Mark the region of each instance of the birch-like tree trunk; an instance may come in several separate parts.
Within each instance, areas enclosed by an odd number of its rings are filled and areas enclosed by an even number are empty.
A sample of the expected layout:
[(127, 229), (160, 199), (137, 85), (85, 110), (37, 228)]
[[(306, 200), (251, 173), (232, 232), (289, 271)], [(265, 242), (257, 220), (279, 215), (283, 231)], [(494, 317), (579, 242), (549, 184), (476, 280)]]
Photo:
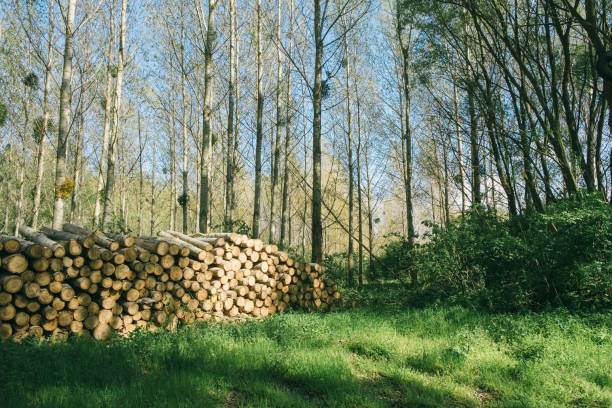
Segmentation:
[(203, 132), (201, 153), (202, 157), (200, 165), (201, 180), (200, 203), (199, 231), (205, 233), (208, 231), (209, 219), (209, 178), (211, 159), (212, 136), (211, 127), (212, 105), (212, 61), (214, 41), (216, 36), (214, 21), (217, 0), (209, 0), (209, 11), (205, 47), (204, 76)]
[(142, 235), (142, 230), (143, 202), (143, 198), (144, 193), (143, 189), (144, 185), (143, 174), (143, 162), (142, 158), (143, 154), (143, 143), (141, 131), (141, 121), (140, 108), (137, 112), (138, 124), (138, 135), (139, 155), (138, 159), (139, 165), (139, 185), (138, 208), (138, 212), (137, 216), (138, 222), (138, 236)]
[(128, 0), (122, 0), (121, 5), (119, 48), (118, 49), (116, 85), (115, 89), (114, 102), (112, 109), (112, 133), (109, 145), (108, 160), (106, 182), (104, 193), (104, 205), (102, 223), (104, 231), (108, 231), (112, 210), (111, 206), (112, 204), (111, 197), (113, 192), (115, 181), (115, 173), (114, 175), (116, 156), (116, 146), (119, 133), (119, 115), (121, 107), (122, 88), (124, 73), (125, 47), (125, 40), (127, 28), (126, 17)]
[(260, 231), (260, 220), (261, 204), (260, 200), (261, 192), (262, 151), (263, 135), (263, 105), (264, 101), (263, 90), (262, 49), (261, 38), (261, 21), (262, 17), (261, 4), (261, 0), (257, 0), (257, 26), (256, 30), (257, 78), (256, 125), (255, 171), (254, 204), (252, 226), (252, 236), (258, 239)]
[(346, 120), (347, 128), (347, 134), (346, 141), (347, 145), (348, 183), (348, 229), (347, 233), (348, 237), (346, 278), (348, 286), (352, 285), (354, 277), (354, 267), (353, 254), (354, 250), (353, 227), (354, 197), (354, 183), (353, 154), (352, 147), (353, 143), (352, 130), (351, 91), (350, 92), (351, 69), (351, 57), (346, 34), (344, 34), (344, 41), (346, 64), (346, 80), (347, 116)]
[(48, 18), (49, 30), (47, 48), (47, 58), (44, 66), (45, 74), (42, 109), (43, 113), (42, 118), (42, 124), (37, 156), (37, 168), (33, 207), (32, 228), (37, 229), (38, 221), (40, 210), (41, 194), (42, 182), (44, 170), (44, 149), (47, 136), (49, 120), (49, 99), (51, 88), (51, 72), (53, 60), (53, 42), (55, 26), (54, 15), (53, 11), (54, 5), (54, 0), (49, 0), (49, 13)]
[(106, 58), (107, 62), (106, 71), (104, 101), (105, 101), (102, 149), (100, 160), (96, 194), (96, 199), (93, 218), (95, 226), (99, 227), (105, 188), (104, 183), (107, 171), (108, 152), (111, 133), (111, 111), (114, 101), (112, 94), (112, 71), (114, 39), (113, 4), (109, 8), (109, 38), (106, 51)]
[(361, 102), (357, 90), (357, 86), (355, 83), (356, 90), (357, 124), (357, 147), (356, 151), (357, 171), (357, 192), (358, 214), (358, 278), (360, 282), (362, 281), (363, 271), (363, 233), (362, 202), (363, 204), (362, 195), (361, 170), (361, 154), (362, 140), (361, 117)]
[(276, 88), (276, 137), (274, 142), (272, 168), (271, 185), (269, 233), (268, 242), (274, 242), (275, 228), (275, 221), (274, 213), (276, 193), (276, 189), (278, 182), (280, 154), (280, 147), (282, 123), (281, 90), (282, 61), (281, 46), (281, 0), (277, 0), (277, 27), (276, 25), (277, 57)]
[(312, 251), (311, 258), (312, 262), (318, 263), (322, 262), (323, 254), (323, 237), (321, 213), (322, 198), (321, 183), (321, 132), (322, 78), (322, 62), (324, 45), (322, 36), (323, 22), (323, 16), (321, 10), (321, 0), (314, 0), (314, 32), (315, 48), (314, 71), (313, 102), (313, 143), (312, 147), (313, 155), (312, 160), (313, 164), (312, 189), (312, 222), (311, 226), (312, 242)]
[(182, 208), (182, 232), (187, 235), (188, 213), (188, 196), (189, 192), (188, 187), (188, 162), (187, 157), (188, 153), (187, 134), (187, 104), (185, 88), (186, 79), (185, 56), (185, 32), (184, 11), (183, 2), (181, 2), (180, 12), (181, 14), (181, 45), (180, 49), (181, 81), (181, 92), (183, 105), (182, 120), (182, 188), (182, 194), (180, 204)]
[[(284, 170), (282, 188), (281, 217), (280, 234), (280, 244), (284, 247), (287, 227), (287, 212), (289, 191), (289, 153), (291, 138), (291, 124), (292, 114), (291, 109), (292, 105), (291, 86), (291, 80), (292, 80), (290, 60), (292, 56), (293, 38), (293, 16), (294, 0), (290, 0), (289, 13), (289, 34), (288, 55), (287, 78), (285, 116), (285, 140), (283, 156), (284, 158)], [(291, 230), (289, 225), (289, 231)]]
[(457, 142), (457, 159), (459, 170), (459, 182), (461, 194), (461, 209), (462, 215), (465, 211), (466, 207), (465, 176), (465, 172), (463, 162), (463, 147), (461, 130), (459, 106), (458, 94), (457, 89), (456, 79), (457, 78), (453, 77), (453, 91), (454, 113), (455, 128), (456, 132)]
[(467, 86), (467, 105), (470, 124), (470, 155), (472, 182), (471, 190), (472, 194), (472, 205), (476, 205), (481, 204), (482, 200), (481, 193), (481, 172), (479, 152), (478, 127), (478, 119), (476, 115), (474, 98), (475, 88), (472, 77)]
[(14, 235), (18, 235), (19, 227), (21, 226), (22, 220), (24, 187), (25, 181), (26, 153), (26, 140), (29, 129), (30, 103), (30, 98), (31, 90), (29, 86), (24, 83), (24, 94), (23, 105), (24, 121), (21, 142), (21, 156), (19, 159), (19, 171), (18, 182), (19, 188), (17, 201), (15, 203), (15, 228)]
[(150, 201), (150, 235), (154, 237), (155, 223), (155, 179), (156, 157), (156, 153), (154, 148), (152, 154), (151, 177)]
[(83, 118), (82, 105), (76, 115), (76, 121), (78, 126), (75, 143), (75, 152), (73, 172), (74, 187), (74, 191), (72, 195), (69, 220), (70, 223), (74, 223), (76, 214), (78, 213), (80, 185), (82, 161), (82, 156), (84, 132), (84, 116)]
[(65, 34), (62, 79), (60, 90), (60, 102), (58, 126), (58, 134), (56, 159), (55, 180), (54, 186), (55, 190), (55, 196), (53, 218), (53, 229), (61, 229), (64, 219), (64, 196), (68, 196), (72, 189), (66, 178), (66, 154), (67, 140), (70, 128), (71, 110), (71, 105), (72, 97), (71, 93), (72, 71), (73, 46), (74, 23), (76, 4), (76, 0), (68, 0), (68, 7), (66, 11), (65, 24)]
[[(406, 207), (407, 236), (408, 250), (412, 250), (414, 246), (415, 233), (413, 215), (412, 188), (412, 140), (411, 117), (411, 87), (409, 73), (410, 56), (409, 56), (412, 33), (412, 27), (408, 26), (407, 39), (405, 43), (403, 36), (405, 27), (403, 21), (402, 10), (399, 0), (396, 4), (396, 33), (401, 52), (402, 72), (402, 84), (404, 96), (404, 133), (402, 136), (402, 143), (403, 155), (405, 158), (405, 167), (403, 173), (404, 188)], [(415, 285), (418, 279), (415, 268), (410, 268), (410, 275), (412, 284)]]
[(237, 28), (237, 13), (235, 10), (234, 15), (235, 38), (234, 42), (235, 46), (235, 62), (234, 66), (235, 76), (235, 108), (234, 123), (235, 121), (234, 130), (234, 143), (232, 153), (232, 172), (231, 195), (231, 207), (232, 223), (233, 221), (233, 215), (236, 208), (236, 197), (235, 180), (237, 175), (238, 163), (239, 134), (240, 124), (240, 80), (239, 61), (240, 49), (239, 32)]
[(176, 150), (175, 116), (175, 100), (171, 94), (170, 99), (169, 136), (170, 147), (169, 151), (170, 155), (170, 192), (171, 202), (170, 209), (169, 230), (175, 230), (177, 214), (177, 193)]
[(233, 224), (233, 204), (232, 200), (234, 192), (234, 187), (233, 183), (234, 177), (234, 133), (235, 95), (236, 58), (235, 54), (236, 34), (235, 20), (236, 18), (236, 0), (229, 0), (229, 18), (230, 28), (229, 47), (230, 61), (228, 91), (227, 133), (226, 154), (226, 179), (224, 225), (225, 231), (231, 231)]

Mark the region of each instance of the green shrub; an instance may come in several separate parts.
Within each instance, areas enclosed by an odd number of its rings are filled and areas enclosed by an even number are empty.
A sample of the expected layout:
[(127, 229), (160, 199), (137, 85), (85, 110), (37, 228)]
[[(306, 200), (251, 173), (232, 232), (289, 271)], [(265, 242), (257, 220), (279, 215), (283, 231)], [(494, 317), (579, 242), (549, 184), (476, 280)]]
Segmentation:
[(426, 235), (425, 241), (409, 252), (405, 241), (399, 239), (383, 246), (380, 256), (381, 263), (393, 266), (407, 275), (409, 268), (417, 268), (420, 290), (432, 298), (443, 299), (467, 300), (487, 309), (501, 311), (539, 309), (549, 306), (562, 306), (574, 309), (586, 307), (612, 307), (612, 208), (597, 195), (582, 192), (550, 205), (545, 215), (530, 211), (518, 216), (508, 218), (479, 207), (454, 220), (446, 227), (430, 224), (431, 232)]

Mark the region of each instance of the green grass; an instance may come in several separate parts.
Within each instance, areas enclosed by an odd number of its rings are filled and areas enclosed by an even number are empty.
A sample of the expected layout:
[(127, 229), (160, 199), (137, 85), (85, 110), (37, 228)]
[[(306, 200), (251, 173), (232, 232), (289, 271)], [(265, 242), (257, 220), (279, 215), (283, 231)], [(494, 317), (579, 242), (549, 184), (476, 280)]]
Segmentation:
[(0, 344), (0, 406), (7, 407), (317, 407), (612, 407), (612, 315), (605, 313), (578, 316), (561, 311), (517, 316), (481, 314), (461, 307), (441, 306), (418, 309), (381, 306), (323, 314), (292, 313), (272, 316), (264, 321), (186, 328), (174, 333), (145, 333), (128, 340), (115, 339), (107, 343), (77, 340), (65, 343), (33, 342)]

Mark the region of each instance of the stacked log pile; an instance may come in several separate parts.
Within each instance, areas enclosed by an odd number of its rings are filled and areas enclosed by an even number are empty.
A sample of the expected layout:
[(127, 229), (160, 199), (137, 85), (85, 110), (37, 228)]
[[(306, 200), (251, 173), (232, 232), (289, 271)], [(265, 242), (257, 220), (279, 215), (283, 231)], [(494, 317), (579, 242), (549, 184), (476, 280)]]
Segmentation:
[(139, 328), (153, 330), (176, 327), (180, 323), (189, 324), (199, 320), (262, 317), (291, 308), (306, 310), (333, 310), (340, 298), (337, 285), (324, 277), (321, 265), (298, 263), (274, 245), (264, 244), (261, 240), (234, 233), (197, 234), (190, 236), (175, 231), (161, 232), (158, 237), (144, 236), (138, 237), (92, 232), (73, 224), (64, 224), (62, 231), (45, 228), (37, 231), (25, 226), (20, 228), (21, 237), (0, 235), (0, 339), (11, 337), (18, 340), (30, 335), (66, 337), (72, 333), (106, 340), (114, 331), (126, 335)]

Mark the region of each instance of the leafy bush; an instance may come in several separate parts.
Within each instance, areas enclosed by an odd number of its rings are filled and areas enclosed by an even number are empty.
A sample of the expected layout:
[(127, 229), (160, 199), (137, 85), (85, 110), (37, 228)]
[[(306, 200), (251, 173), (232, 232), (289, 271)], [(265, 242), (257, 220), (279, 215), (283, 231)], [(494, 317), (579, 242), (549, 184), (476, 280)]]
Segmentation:
[(400, 239), (384, 246), (380, 258), (382, 263), (396, 265), (396, 270), (406, 271), (411, 267), (417, 269), (421, 291), (434, 298), (468, 299), (490, 310), (515, 310), (538, 309), (550, 306), (563, 306), (574, 309), (591, 306), (600, 307), (612, 307), (612, 208), (597, 195), (582, 192), (572, 197), (550, 205), (546, 214), (531, 212), (507, 219), (492, 211), (477, 208), (454, 220), (446, 227), (432, 225), (425, 242), (408, 251), (405, 242)]

